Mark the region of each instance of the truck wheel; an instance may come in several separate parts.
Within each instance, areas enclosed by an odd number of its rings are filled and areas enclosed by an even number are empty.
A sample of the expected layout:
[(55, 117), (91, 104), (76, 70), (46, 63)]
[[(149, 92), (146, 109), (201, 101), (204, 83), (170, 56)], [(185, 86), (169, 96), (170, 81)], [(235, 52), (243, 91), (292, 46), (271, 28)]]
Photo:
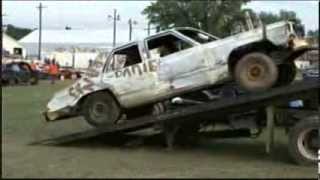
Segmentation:
[(315, 117), (315, 118), (304, 119), (299, 121), (289, 132), (289, 144), (288, 149), (291, 156), (296, 163), (302, 165), (311, 165), (316, 163), (317, 161), (317, 151), (320, 147), (319, 138), (319, 130), (320, 124), (319, 117)]
[(254, 52), (256, 53), (250, 53), (246, 55), (239, 60), (235, 66), (234, 73), (234, 77), (236, 81), (240, 86), (246, 90), (251, 91), (263, 91), (268, 89), (272, 87), (276, 82), (278, 78), (278, 69), (276, 65), (272, 59), (268, 56), (262, 53)]
[(83, 104), (82, 109), (83, 114), (87, 122), (91, 125), (97, 127), (102, 127), (116, 123), (120, 116), (120, 109), (114, 98), (108, 93), (104, 92), (98, 92), (88, 96)]

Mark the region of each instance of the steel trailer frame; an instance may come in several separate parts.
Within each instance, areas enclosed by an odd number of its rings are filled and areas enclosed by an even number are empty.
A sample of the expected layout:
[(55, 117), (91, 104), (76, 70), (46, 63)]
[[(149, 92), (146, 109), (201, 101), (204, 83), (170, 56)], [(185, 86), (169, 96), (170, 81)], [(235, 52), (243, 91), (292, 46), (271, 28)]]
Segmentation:
[(204, 117), (212, 114), (217, 115), (225, 113), (230, 113), (260, 108), (265, 108), (267, 116), (267, 123), (266, 127), (267, 129), (266, 152), (270, 154), (273, 144), (273, 139), (274, 135), (273, 131), (274, 127), (274, 121), (275, 111), (278, 105), (286, 103), (293, 100), (301, 99), (308, 100), (312, 107), (315, 107), (314, 111), (318, 111), (318, 105), (320, 97), (319, 95), (320, 85), (320, 80), (305, 80), (299, 81), (286, 86), (276, 87), (266, 92), (246, 94), (235, 98), (223, 98), (219, 100), (197, 105), (194, 105), (167, 112), (159, 115), (150, 115), (128, 120), (122, 123), (112, 125), (107, 127), (92, 129), (82, 132), (75, 133), (54, 138), (46, 139), (30, 143), (31, 144), (55, 145), (67, 143), (82, 139), (86, 139), (110, 133), (121, 133), (134, 131), (148, 127), (158, 123), (174, 124), (173, 128), (168, 128), (164, 130), (167, 144), (169, 148), (173, 146), (175, 134), (179, 125), (184, 122), (199, 121)]

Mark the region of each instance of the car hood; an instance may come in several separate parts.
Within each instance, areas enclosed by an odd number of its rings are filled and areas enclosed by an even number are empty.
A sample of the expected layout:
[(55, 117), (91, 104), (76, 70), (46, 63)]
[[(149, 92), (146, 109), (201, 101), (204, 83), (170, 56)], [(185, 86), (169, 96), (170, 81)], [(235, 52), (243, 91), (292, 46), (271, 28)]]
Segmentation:
[(100, 79), (99, 76), (95, 77), (84, 76), (71, 85), (61, 90), (54, 94), (50, 101), (48, 102), (47, 106), (47, 110), (50, 111), (56, 111), (67, 107), (71, 107), (75, 105), (82, 97), (94, 91), (96, 91), (102, 89), (102, 88), (99, 82)]

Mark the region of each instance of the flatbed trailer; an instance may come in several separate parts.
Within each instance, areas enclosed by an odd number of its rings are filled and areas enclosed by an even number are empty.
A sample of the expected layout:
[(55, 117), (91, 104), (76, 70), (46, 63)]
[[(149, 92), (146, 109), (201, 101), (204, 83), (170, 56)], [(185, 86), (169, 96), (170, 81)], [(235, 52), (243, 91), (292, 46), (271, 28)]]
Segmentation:
[[(299, 99), (304, 100), (306, 110), (299, 110), (302, 112), (312, 112), (316, 114), (319, 113), (318, 105), (319, 99), (320, 80), (304, 80), (302, 81), (298, 81), (286, 86), (276, 87), (266, 92), (245, 94), (235, 98), (222, 98), (218, 100), (190, 106), (179, 108), (175, 110), (169, 111), (159, 115), (150, 115), (128, 120), (118, 124), (111, 125), (107, 127), (91, 129), (86, 131), (63, 136), (55, 138), (46, 139), (32, 143), (33, 144), (55, 145), (69, 143), (77, 140), (90, 138), (110, 133), (124, 133), (138, 130), (152, 126), (156, 124), (173, 124), (177, 126), (180, 124), (187, 122), (200, 122), (204, 119), (208, 119), (208, 117), (212, 117), (212, 121), (215, 121), (214, 117), (226, 113), (230, 114), (243, 111), (247, 111), (253, 109), (261, 108), (266, 110), (267, 119), (266, 130), (267, 128), (268, 138), (266, 144), (266, 151), (270, 153), (273, 142), (273, 130), (275, 113), (274, 112), (277, 107), (281, 107), (281, 105), (287, 104), (291, 101)], [(172, 146), (176, 129), (169, 128), (164, 130), (168, 146)], [(295, 111), (294, 109), (287, 109), (288, 112)]]

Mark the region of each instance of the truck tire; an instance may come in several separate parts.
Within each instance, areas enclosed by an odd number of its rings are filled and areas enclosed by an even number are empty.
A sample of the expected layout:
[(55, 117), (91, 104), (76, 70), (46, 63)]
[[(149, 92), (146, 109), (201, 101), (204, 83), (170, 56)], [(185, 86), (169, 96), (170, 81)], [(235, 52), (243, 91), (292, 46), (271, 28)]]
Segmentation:
[(319, 134), (320, 122), (319, 117), (314, 116), (307, 119), (299, 120), (301, 121), (297, 122), (290, 130), (289, 133), (289, 142), (288, 149), (289, 153), (294, 161), (298, 164), (303, 165), (310, 165), (314, 164), (315, 165), (317, 161), (317, 152), (320, 147), (319, 142)]
[(262, 53), (256, 52), (252, 53), (250, 53), (242, 57), (236, 64), (234, 70), (234, 77), (236, 81), (243, 89), (254, 92), (259, 91), (264, 91), (274, 86), (277, 81), (278, 77), (278, 69), (274, 61), (268, 56)]
[(82, 112), (84, 117), (89, 124), (95, 127), (104, 127), (116, 123), (120, 116), (120, 108), (117, 103), (116, 101), (110, 93), (104, 92), (98, 92), (88, 96), (85, 100), (82, 107)]

